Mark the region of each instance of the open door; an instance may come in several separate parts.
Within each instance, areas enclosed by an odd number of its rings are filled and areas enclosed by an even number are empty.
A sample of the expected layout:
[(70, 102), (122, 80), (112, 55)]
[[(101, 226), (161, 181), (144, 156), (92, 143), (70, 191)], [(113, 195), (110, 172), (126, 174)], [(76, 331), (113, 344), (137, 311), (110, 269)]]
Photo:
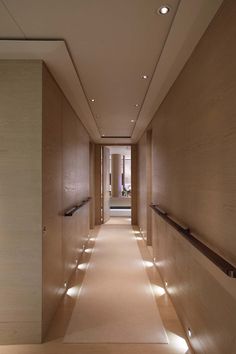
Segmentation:
[(110, 194), (109, 189), (110, 185), (109, 181), (110, 165), (110, 151), (108, 147), (103, 146), (102, 149), (102, 215), (103, 223), (107, 222), (109, 220), (110, 216)]

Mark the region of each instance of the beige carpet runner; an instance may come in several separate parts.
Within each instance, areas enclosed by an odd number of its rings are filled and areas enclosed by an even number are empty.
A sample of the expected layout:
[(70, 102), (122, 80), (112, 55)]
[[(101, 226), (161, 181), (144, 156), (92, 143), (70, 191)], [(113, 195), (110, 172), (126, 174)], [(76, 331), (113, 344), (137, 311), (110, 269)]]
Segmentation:
[(146, 273), (138, 246), (130, 225), (116, 225), (109, 224), (103, 225), (97, 237), (96, 242), (84, 280), (64, 339), (64, 343), (168, 343), (167, 338), (154, 297), (148, 277)]

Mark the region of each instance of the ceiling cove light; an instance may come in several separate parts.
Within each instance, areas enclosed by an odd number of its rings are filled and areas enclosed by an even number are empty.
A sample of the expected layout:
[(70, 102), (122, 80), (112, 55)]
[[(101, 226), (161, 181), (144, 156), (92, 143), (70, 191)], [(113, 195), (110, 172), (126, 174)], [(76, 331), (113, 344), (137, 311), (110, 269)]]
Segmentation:
[(158, 14), (162, 15), (166, 15), (170, 10), (170, 7), (166, 5), (161, 6), (158, 10)]

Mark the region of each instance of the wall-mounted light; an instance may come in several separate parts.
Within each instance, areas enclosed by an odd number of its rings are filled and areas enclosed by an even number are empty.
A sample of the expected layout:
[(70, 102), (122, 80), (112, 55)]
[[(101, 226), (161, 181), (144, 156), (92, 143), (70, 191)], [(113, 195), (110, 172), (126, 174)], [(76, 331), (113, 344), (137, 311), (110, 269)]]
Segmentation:
[(169, 13), (170, 9), (170, 7), (166, 5), (161, 6), (158, 10), (158, 14), (163, 15), (167, 15), (165, 14)]
[(189, 327), (187, 331), (188, 333), (188, 337), (191, 338), (192, 336), (192, 332), (190, 328)]
[(64, 287), (67, 288), (67, 282), (65, 280), (64, 285)]
[(169, 282), (165, 281), (165, 287), (168, 287), (168, 283)]

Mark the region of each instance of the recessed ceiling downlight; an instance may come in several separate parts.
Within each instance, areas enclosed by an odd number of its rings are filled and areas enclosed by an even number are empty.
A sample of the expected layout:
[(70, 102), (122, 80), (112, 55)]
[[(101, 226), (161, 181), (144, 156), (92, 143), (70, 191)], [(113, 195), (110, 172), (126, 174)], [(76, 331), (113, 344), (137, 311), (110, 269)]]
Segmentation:
[(166, 5), (161, 6), (158, 10), (158, 14), (162, 15), (166, 15), (170, 10), (170, 7)]
[(95, 99), (93, 98), (92, 97), (91, 102), (95, 102)]
[(143, 76), (142, 74), (142, 79), (148, 79), (148, 75), (144, 74)]

